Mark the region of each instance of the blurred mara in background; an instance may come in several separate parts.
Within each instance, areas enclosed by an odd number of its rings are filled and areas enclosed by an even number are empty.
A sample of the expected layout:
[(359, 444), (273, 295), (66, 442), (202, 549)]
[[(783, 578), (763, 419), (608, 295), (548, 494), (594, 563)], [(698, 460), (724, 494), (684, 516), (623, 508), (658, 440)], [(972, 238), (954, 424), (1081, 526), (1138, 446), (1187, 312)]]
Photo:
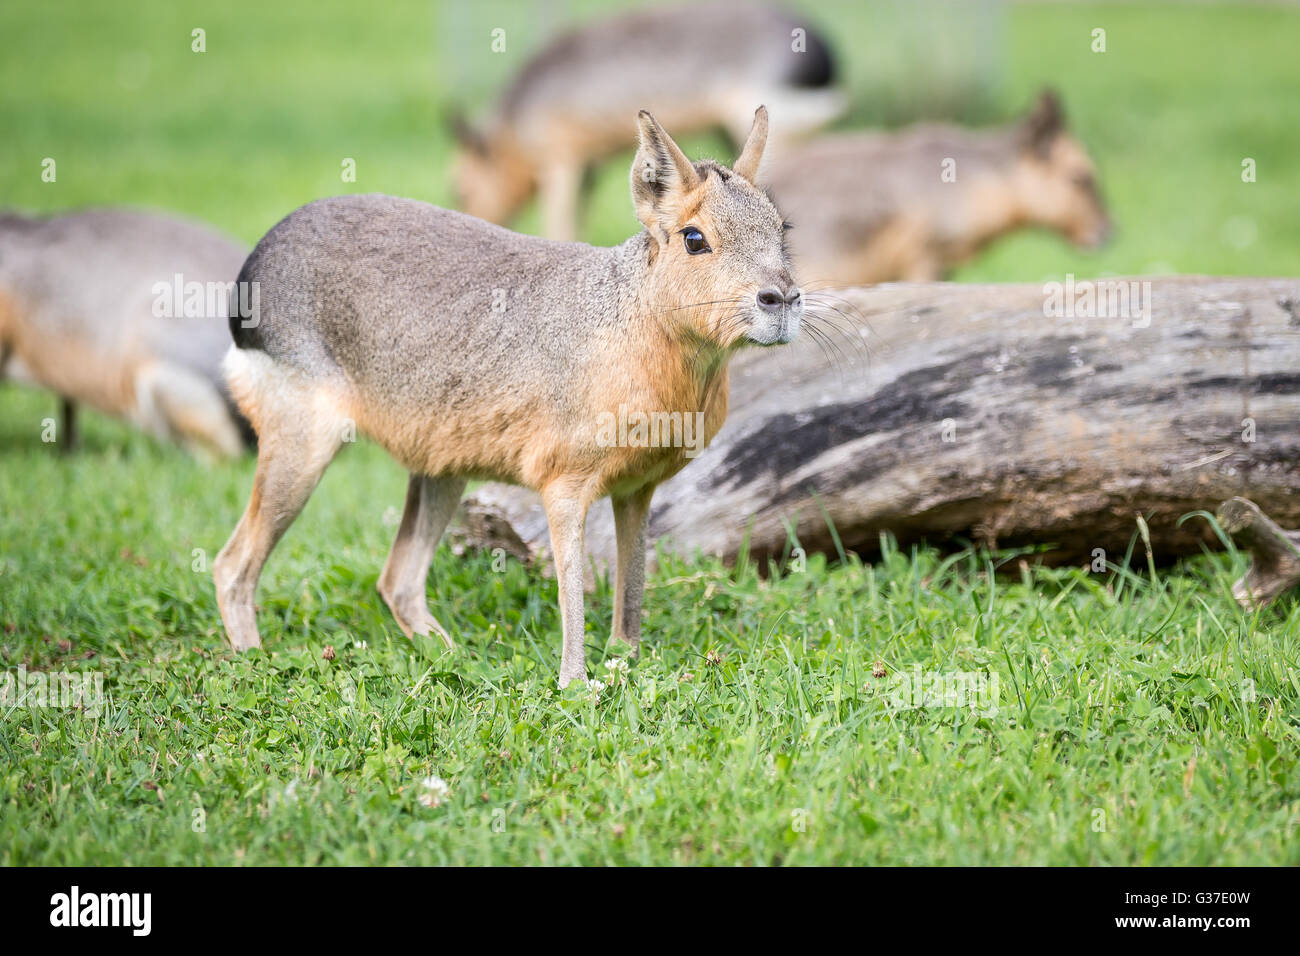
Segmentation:
[(982, 131), (945, 124), (921, 124), (896, 132), (865, 132), (825, 136), (774, 160), (766, 183), (782, 211), (793, 221), (790, 246), (807, 282), (847, 286), (896, 280), (937, 281), (1002, 235), (1027, 226), (1052, 229), (1083, 249), (1096, 249), (1110, 233), (1110, 221), (1096, 178), (1095, 166), (1082, 145), (1068, 132), (1057, 96), (1045, 91), (1034, 109), (1021, 121)]
[(0, 377), (48, 388), (62, 396), (62, 423), (54, 438), (65, 450), (76, 444), (76, 407), (79, 402), (128, 421), (159, 438), (174, 440), (203, 457), (236, 455), (253, 436), (229, 399), (219, 365), (231, 343), (226, 308), (228, 290), (246, 254), (239, 245), (208, 227), (164, 215), (124, 209), (92, 209), (46, 219), (0, 213)]
[(773, 144), (804, 134), (836, 118), (847, 102), (834, 86), (835, 66), (828, 44), (807, 26), (807, 18), (764, 4), (724, 2), (673, 7), (640, 9), (594, 20), (549, 42), (520, 69), (499, 98), (481, 131), (456, 118), (453, 125), (460, 144), (454, 177), (461, 210), (503, 225), (539, 190), (545, 236), (571, 240), (577, 235), (579, 198), (584, 174), (593, 164), (635, 144), (635, 126), (627, 120), (643, 108), (652, 112), (667, 129), (690, 132), (722, 127), (737, 147), (744, 142), (757, 104), (768, 106)]

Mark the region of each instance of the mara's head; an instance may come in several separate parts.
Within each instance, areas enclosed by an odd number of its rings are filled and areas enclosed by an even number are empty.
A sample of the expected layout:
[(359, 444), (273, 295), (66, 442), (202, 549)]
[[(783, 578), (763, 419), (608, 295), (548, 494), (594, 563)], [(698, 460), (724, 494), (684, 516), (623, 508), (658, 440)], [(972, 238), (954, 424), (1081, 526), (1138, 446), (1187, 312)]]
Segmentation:
[(485, 134), (475, 129), (458, 114), (451, 118), (450, 125), (457, 143), (452, 175), (458, 209), (488, 221), (504, 225), (529, 200), (536, 188), (534, 168), (506, 135)]
[(1017, 189), (1027, 217), (1032, 223), (1056, 230), (1078, 246), (1097, 249), (1109, 237), (1111, 222), (1097, 183), (1095, 166), (1082, 144), (1069, 133), (1058, 97), (1050, 91), (1044, 91), (1031, 112), (1014, 127), (1014, 138), (1018, 156), (1016, 167)]
[(637, 216), (645, 227), (650, 244), (648, 284), (650, 303), (660, 320), (699, 340), (727, 349), (748, 343), (771, 345), (789, 342), (798, 332), (803, 315), (803, 296), (795, 281), (785, 241), (786, 223), (766, 194), (754, 184), (766, 142), (768, 123), (766, 108), (760, 107), (741, 153), (731, 169), (709, 160), (693, 164), (648, 111), (639, 113), (639, 142), (631, 173), (631, 192)]

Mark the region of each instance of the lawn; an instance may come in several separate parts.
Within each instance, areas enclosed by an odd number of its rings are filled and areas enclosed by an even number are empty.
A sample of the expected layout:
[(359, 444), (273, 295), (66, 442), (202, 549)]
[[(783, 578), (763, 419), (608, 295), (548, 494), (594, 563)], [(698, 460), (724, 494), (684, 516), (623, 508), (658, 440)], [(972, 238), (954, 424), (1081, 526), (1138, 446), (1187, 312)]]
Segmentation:
[[(1228, 592), (1245, 559), (1227, 551), (1169, 567), (1041, 568), (1030, 555), (886, 550), (869, 558), (811, 555), (802, 571), (668, 559), (649, 582), (643, 657), (624, 672), (606, 641), (613, 598), (605, 581), (588, 600), (589, 661), (605, 688), (556, 689), (560, 624), (553, 581), (517, 563), (437, 552), (429, 602), (460, 647), (404, 639), (374, 589), (404, 496), (405, 474), (378, 449), (362, 442), (341, 455), (269, 564), (259, 593), (265, 650), (236, 659), (224, 647), (208, 568), (245, 504), (253, 462), (206, 467), (102, 417), (86, 415), (84, 450), (62, 458), (38, 439), (53, 398), (0, 385), (0, 653), (5, 673), (89, 671), (103, 676), (103, 705), (85, 710), (0, 704), (0, 863), (531, 863), (779, 863), (1300, 864), (1300, 602), (1243, 615)], [(449, 200), (442, 116), (454, 88), (473, 109), (525, 54), (541, 21), (499, 1), (458, 16), (427, 3), (204, 6), (160, 1), (119, 6), (60, 2), (0, 6), (0, 180), (5, 204), (45, 211), (119, 200), (189, 212), (251, 243), (284, 213), (312, 198), (356, 189)], [(1008, 6), (993, 112), (1010, 117), (1044, 81), (1057, 85), (1095, 157), (1122, 234), (1107, 250), (1085, 258), (1052, 236), (1019, 235), (960, 272), (959, 279), (1035, 281), (1046, 275), (1161, 271), (1294, 275), (1300, 256), (1300, 59), (1300, 9), (1053, 4)], [(596, 177), (586, 235), (617, 242), (633, 228), (622, 160)], [(809, 6), (851, 59), (873, 22), (856, 4)], [(968, 678), (987, 691), (978, 701), (915, 701), (899, 689), (919, 678)], [(499, 19), (518, 41), (495, 59), (463, 52)], [(1107, 28), (1108, 53), (1087, 49), (1095, 26)], [(57, 158), (57, 183), (41, 182), (41, 158)], [(1241, 182), (1241, 158), (1257, 159), (1258, 182)], [(357, 160), (358, 183), (339, 181), (342, 159)], [(725, 152), (716, 139), (686, 139), (692, 150)], [(206, 28), (207, 53), (190, 52), (195, 27)]]

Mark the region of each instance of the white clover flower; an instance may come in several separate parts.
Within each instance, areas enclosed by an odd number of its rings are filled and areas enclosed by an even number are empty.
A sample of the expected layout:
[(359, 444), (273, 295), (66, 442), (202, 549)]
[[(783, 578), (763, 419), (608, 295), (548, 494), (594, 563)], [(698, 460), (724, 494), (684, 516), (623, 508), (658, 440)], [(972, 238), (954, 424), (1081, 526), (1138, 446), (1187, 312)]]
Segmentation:
[(606, 688), (606, 684), (598, 680), (592, 680), (588, 682), (588, 686), (593, 702), (598, 702), (601, 694)]
[(611, 684), (618, 686), (622, 686), (626, 684), (628, 678), (629, 668), (626, 660), (622, 658), (613, 658), (605, 662), (604, 666), (609, 673)]
[(418, 795), (418, 800), (424, 807), (435, 808), (441, 805), (451, 794), (451, 789), (447, 782), (440, 777), (430, 776), (421, 781), (423, 792)]

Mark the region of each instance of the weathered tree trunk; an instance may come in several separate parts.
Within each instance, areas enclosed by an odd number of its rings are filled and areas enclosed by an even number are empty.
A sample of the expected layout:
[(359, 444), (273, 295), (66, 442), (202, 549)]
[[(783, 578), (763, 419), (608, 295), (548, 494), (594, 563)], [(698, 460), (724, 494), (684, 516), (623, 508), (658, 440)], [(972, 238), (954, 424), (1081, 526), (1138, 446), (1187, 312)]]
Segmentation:
[[(785, 553), (792, 531), (805, 550), (843, 548), (871, 553), (885, 531), (905, 542), (970, 540), (996, 546), (1042, 545), (1052, 561), (1091, 561), (1099, 547), (1114, 561), (1128, 548), (1139, 514), (1147, 520), (1157, 561), (1215, 544), (1208, 522), (1178, 518), (1246, 494), (1284, 526), (1300, 526), (1300, 280), (1180, 277), (1097, 282), (1100, 297), (1088, 303), (1086, 282), (1053, 296), (1040, 285), (895, 284), (845, 291), (826, 301), (840, 309), (824, 349), (815, 334), (790, 347), (743, 352), (732, 365), (730, 419), (710, 447), (655, 495), (650, 536), (669, 550), (735, 556), (745, 543), (755, 557)], [(534, 555), (546, 547), (546, 524), (534, 494), (491, 484), (468, 502), (469, 542)], [(608, 563), (615, 552), (611, 509), (601, 502), (588, 521), (589, 550), (598, 563)], [(1059, 304), (1067, 317), (1044, 314)]]

